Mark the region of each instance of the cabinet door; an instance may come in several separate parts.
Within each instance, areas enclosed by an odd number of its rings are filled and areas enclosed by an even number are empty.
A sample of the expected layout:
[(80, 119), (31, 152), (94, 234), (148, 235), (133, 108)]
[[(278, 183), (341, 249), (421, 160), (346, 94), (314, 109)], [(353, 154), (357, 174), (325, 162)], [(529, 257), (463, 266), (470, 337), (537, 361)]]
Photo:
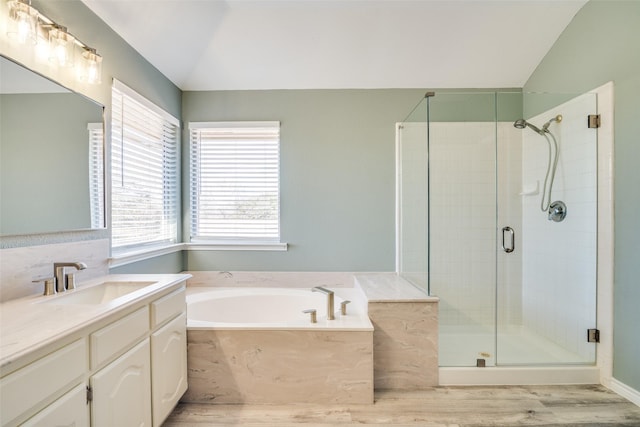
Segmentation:
[(184, 313), (154, 333), (151, 338), (151, 353), (153, 370), (152, 379), (153, 424), (157, 427), (165, 420), (187, 388), (187, 354), (186, 331), (186, 315)]
[(39, 360), (6, 376), (0, 380), (0, 425), (5, 426), (15, 425), (35, 411), (34, 408), (42, 408), (46, 402), (50, 402), (81, 381), (88, 367), (86, 340), (83, 338), (58, 350)]
[(86, 389), (84, 383), (69, 392), (31, 418), (22, 425), (25, 427), (84, 427), (89, 427), (89, 407), (86, 400)]
[(90, 379), (93, 391), (92, 414), (92, 426), (97, 427), (105, 426), (114, 427), (132, 426), (143, 427), (151, 427), (151, 395), (150, 372), (150, 347), (148, 338), (114, 361), (101, 370)]

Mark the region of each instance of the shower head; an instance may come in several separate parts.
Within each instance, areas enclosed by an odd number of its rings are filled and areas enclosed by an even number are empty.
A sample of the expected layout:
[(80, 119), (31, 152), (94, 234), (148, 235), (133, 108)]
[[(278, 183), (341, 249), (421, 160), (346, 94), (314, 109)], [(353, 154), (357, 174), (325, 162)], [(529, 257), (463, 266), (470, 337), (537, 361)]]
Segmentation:
[(545, 131), (541, 130), (535, 126), (523, 119), (519, 119), (514, 122), (514, 127), (515, 127), (519, 129), (523, 129), (528, 126), (529, 127), (536, 132), (542, 135)]
[(520, 129), (524, 129), (526, 126), (527, 122), (523, 119), (519, 119), (514, 122), (514, 127)]

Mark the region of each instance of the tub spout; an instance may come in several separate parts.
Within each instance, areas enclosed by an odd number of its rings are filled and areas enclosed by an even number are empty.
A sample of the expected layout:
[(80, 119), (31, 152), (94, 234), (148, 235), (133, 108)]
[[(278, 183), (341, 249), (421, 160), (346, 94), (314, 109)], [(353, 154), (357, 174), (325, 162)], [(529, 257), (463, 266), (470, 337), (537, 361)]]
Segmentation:
[(319, 292), (324, 293), (327, 297), (327, 320), (335, 320), (334, 307), (334, 292), (318, 285), (317, 287), (311, 288), (312, 292)]

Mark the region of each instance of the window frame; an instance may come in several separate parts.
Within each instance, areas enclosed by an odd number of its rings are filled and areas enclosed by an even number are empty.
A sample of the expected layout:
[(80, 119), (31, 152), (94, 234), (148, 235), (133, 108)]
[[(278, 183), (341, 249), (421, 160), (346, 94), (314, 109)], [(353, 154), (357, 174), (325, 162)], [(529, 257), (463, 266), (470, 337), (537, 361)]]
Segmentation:
[[(171, 145), (174, 157), (172, 165), (173, 171), (167, 181), (168, 171), (164, 162), (162, 167), (163, 183), (167, 182), (175, 187), (169, 191), (170, 198), (163, 192), (163, 211), (161, 224), (158, 230), (168, 226), (170, 230), (158, 240), (143, 239), (136, 242), (114, 246), (114, 196), (115, 192), (114, 183), (114, 144), (122, 143), (121, 138), (115, 138), (122, 133), (113, 131), (121, 120), (114, 120), (113, 115), (111, 122), (111, 141), (110, 146), (111, 160), (109, 169), (110, 199), (110, 207), (109, 222), (111, 234), (110, 247), (113, 259), (121, 259), (131, 254), (138, 254), (142, 252), (151, 252), (161, 250), (165, 248), (175, 248), (181, 245), (179, 241), (180, 233), (180, 214), (181, 210), (180, 195), (180, 162), (180, 142), (182, 129), (179, 120), (115, 78), (112, 86), (112, 116), (115, 109), (115, 98), (121, 95), (124, 103), (125, 97), (137, 104), (136, 108), (144, 109), (144, 114), (152, 115), (162, 121), (162, 127), (173, 126), (171, 131), (173, 138), (166, 138), (166, 133), (158, 128), (159, 137), (157, 141), (163, 145), (163, 157), (167, 152), (167, 144)], [(140, 112), (136, 110), (135, 115)], [(130, 120), (134, 117), (130, 116)]]
[[(188, 126), (189, 136), (189, 205), (188, 248), (200, 250), (287, 250), (287, 244), (282, 242), (281, 211), (281, 136), (280, 131), (281, 125), (279, 121), (226, 121), (224, 122), (190, 122)], [(202, 132), (215, 132), (219, 130), (222, 136), (223, 131), (236, 131), (241, 134), (253, 130), (258, 131), (263, 128), (269, 131), (276, 131), (276, 141), (275, 148), (278, 159), (270, 165), (276, 168), (277, 186), (277, 205), (276, 212), (277, 236), (262, 238), (257, 237), (251, 238), (237, 236), (227, 237), (193, 233), (199, 227), (197, 206), (199, 199), (193, 199), (198, 196), (196, 187), (200, 184), (200, 170), (197, 164), (200, 160), (200, 137)], [(239, 141), (248, 140), (241, 137), (232, 137)]]
[(91, 229), (101, 229), (106, 227), (106, 221), (105, 217), (106, 213), (106, 188), (105, 184), (106, 180), (105, 145), (105, 131), (103, 122), (92, 122), (87, 124), (87, 128), (89, 135), (89, 193), (90, 203)]

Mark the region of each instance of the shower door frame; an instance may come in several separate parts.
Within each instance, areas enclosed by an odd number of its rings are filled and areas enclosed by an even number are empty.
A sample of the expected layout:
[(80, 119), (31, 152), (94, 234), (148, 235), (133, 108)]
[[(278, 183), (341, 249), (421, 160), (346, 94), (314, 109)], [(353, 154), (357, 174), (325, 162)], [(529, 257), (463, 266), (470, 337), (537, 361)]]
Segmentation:
[[(431, 258), (432, 248), (428, 247), (429, 252), (428, 260), (429, 264), (428, 268), (429, 280), (429, 286), (433, 286), (433, 282), (431, 276), (433, 271), (432, 268), (432, 262)], [(502, 224), (498, 223), (498, 219), (496, 217), (495, 230), (496, 230), (495, 253), (498, 253), (499, 248), (498, 241), (498, 233), (501, 228)], [(430, 227), (432, 226), (431, 219), (431, 213), (433, 207), (429, 206), (428, 215), (427, 221)], [(536, 363), (528, 361), (523, 361), (521, 364), (526, 365), (535, 365)], [(498, 322), (496, 318), (494, 325), (496, 329), (496, 339), (497, 335)], [(428, 174), (431, 174), (431, 169), (428, 165), (429, 165), (430, 161), (427, 162)], [(400, 255), (398, 256), (399, 266), (399, 272), (402, 273), (402, 269), (400, 267)], [(499, 360), (499, 365), (507, 365), (511, 366), (513, 364), (507, 363), (502, 363)], [(497, 282), (494, 288), (494, 292), (499, 292)], [(498, 149), (497, 146), (498, 141), (498, 137), (496, 135), (496, 154)], [(499, 208), (496, 202), (496, 216)], [(473, 366), (473, 363), (469, 363), (463, 366)], [(496, 304), (495, 314), (498, 315), (497, 305)], [(431, 239), (427, 239), (429, 245), (431, 245)], [(429, 180), (429, 185), (430, 187), (433, 181)], [(429, 197), (429, 205), (431, 205), (431, 197)], [(496, 270), (498, 267), (497, 258), (496, 260)], [(498, 125), (498, 121), (496, 119), (496, 130)], [(431, 154), (431, 148), (429, 145), (429, 154)], [(494, 349), (497, 350), (497, 341)], [(431, 99), (427, 99), (426, 102), (429, 103)], [(430, 137), (427, 141), (428, 145), (430, 142)], [(600, 277), (600, 269), (598, 269), (598, 274)], [(496, 167), (496, 173), (498, 173), (498, 167)], [(429, 291), (433, 295), (433, 289)], [(431, 129), (428, 125), (426, 129)], [(520, 366), (520, 362), (515, 364)], [(600, 216), (598, 216), (598, 220), (600, 221)], [(496, 272), (496, 281), (498, 277)], [(515, 238), (519, 240), (517, 235)], [(600, 158), (600, 153), (597, 157)], [(595, 318), (594, 320), (594, 327), (595, 325)], [(496, 95), (499, 92), (495, 92)], [(427, 123), (431, 123), (429, 120)], [(399, 253), (401, 248), (399, 247)], [(586, 363), (592, 363), (591, 361)], [(491, 364), (487, 365), (491, 367)], [(498, 355), (499, 358), (499, 352)]]

